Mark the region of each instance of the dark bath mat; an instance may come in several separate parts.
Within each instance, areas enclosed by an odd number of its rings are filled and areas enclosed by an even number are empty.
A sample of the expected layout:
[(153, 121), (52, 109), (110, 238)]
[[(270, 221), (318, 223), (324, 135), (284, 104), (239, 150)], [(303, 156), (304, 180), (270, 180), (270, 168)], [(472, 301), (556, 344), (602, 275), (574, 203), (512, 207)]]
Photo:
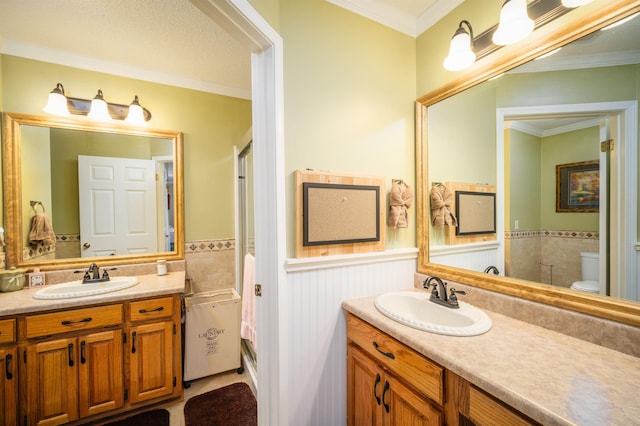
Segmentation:
[(245, 383), (236, 383), (193, 397), (187, 401), (184, 407), (185, 421), (185, 426), (210, 426), (223, 425), (227, 426), (231, 425), (236, 426), (253, 426), (257, 425), (257, 402), (249, 386)]
[(106, 424), (105, 426), (169, 426), (170, 422), (170, 415), (168, 411), (163, 409), (155, 410), (138, 414), (121, 420)]

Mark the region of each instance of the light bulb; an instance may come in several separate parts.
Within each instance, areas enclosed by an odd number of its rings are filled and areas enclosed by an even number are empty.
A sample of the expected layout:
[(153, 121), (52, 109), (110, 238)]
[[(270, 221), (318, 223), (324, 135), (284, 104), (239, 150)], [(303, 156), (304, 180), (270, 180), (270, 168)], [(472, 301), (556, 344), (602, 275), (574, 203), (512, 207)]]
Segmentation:
[(527, 5), (526, 0), (507, 0), (503, 5), (501, 11), (499, 25), (492, 38), (493, 43), (497, 45), (507, 45), (512, 44), (524, 38), (533, 31), (535, 24), (533, 20), (529, 18), (527, 11)]

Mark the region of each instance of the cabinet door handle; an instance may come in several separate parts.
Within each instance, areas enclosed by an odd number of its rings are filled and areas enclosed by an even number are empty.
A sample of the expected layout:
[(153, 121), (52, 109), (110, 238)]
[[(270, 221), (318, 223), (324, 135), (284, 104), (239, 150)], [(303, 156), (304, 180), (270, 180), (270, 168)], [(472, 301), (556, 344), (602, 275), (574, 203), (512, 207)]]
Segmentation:
[(68, 344), (68, 361), (69, 367), (73, 367), (74, 366), (73, 353), (73, 344)]
[(8, 380), (12, 380), (13, 376), (12, 368), (11, 364), (12, 362), (12, 358), (13, 358), (11, 354), (8, 354), (5, 358), (5, 367), (6, 379)]
[(156, 312), (160, 312), (164, 310), (164, 307), (162, 306), (159, 307), (154, 309), (149, 310), (145, 309), (140, 309), (139, 312), (141, 314)]
[(80, 353), (81, 359), (81, 364), (85, 364), (86, 362), (86, 341), (82, 340), (84, 341), (81, 341), (81, 349)]
[(389, 413), (390, 409), (389, 405), (385, 402), (385, 397), (390, 388), (390, 386), (389, 382), (385, 380), (385, 384), (383, 390), (382, 398), (382, 402), (386, 412)]
[(131, 353), (135, 354), (136, 353), (136, 349), (135, 345), (136, 341), (136, 332), (133, 332), (132, 335), (132, 349)]
[(376, 376), (376, 378), (374, 386), (374, 396), (377, 402), (377, 405), (380, 405), (381, 401), (381, 399), (377, 394), (377, 387), (380, 381), (381, 381), (381, 377), (379, 373)]
[(87, 323), (93, 320), (91, 317), (88, 317), (83, 319), (75, 321), (65, 320), (61, 322), (61, 325), (71, 325), (81, 323)]
[(373, 344), (374, 348), (380, 353), (385, 356), (391, 359), (395, 359), (395, 355), (393, 353), (389, 352), (384, 352), (384, 351), (380, 349), (379, 345), (374, 340)]

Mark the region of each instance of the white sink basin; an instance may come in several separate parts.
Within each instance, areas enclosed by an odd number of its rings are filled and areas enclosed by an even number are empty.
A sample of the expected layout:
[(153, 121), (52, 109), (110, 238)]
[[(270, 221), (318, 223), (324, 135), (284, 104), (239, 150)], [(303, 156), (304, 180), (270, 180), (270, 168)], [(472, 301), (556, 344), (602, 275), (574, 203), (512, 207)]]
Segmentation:
[(375, 301), (376, 308), (384, 315), (402, 324), (418, 329), (434, 333), (455, 336), (472, 336), (482, 334), (490, 330), (492, 323), (490, 318), (481, 310), (463, 301), (459, 301), (459, 310), (439, 305), (429, 300), (430, 293), (413, 291), (402, 291), (383, 294), (377, 297)]
[(81, 297), (95, 295), (112, 292), (128, 288), (136, 285), (140, 282), (134, 277), (113, 277), (108, 281), (104, 282), (83, 284), (81, 280), (68, 282), (66, 283), (46, 286), (34, 294), (34, 299), (63, 299)]

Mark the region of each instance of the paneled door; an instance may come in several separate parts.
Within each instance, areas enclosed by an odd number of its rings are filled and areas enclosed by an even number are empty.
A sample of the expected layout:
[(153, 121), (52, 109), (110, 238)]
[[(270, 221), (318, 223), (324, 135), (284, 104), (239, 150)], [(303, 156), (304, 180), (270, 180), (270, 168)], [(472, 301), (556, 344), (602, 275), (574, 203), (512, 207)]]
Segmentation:
[(86, 156), (78, 156), (81, 251), (83, 257), (152, 253), (157, 251), (158, 241), (157, 230), (155, 161), (123, 158)]

